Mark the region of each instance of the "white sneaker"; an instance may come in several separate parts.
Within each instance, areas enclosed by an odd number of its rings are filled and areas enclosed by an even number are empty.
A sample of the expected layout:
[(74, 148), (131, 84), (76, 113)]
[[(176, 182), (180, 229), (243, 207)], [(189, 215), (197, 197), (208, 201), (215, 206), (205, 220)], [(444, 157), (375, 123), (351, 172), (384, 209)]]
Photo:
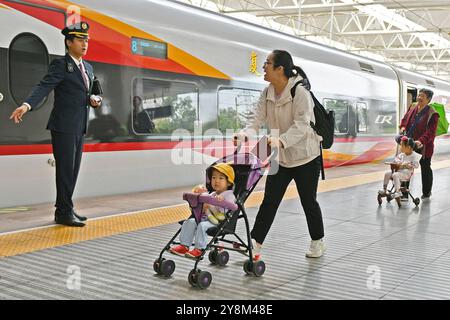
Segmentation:
[(311, 241), (309, 250), (306, 253), (306, 257), (311, 258), (317, 258), (321, 257), (326, 250), (326, 246), (322, 238), (319, 240), (313, 240)]
[(261, 249), (262, 245), (257, 243), (256, 240), (252, 239), (251, 238), (252, 251), (253, 257), (253, 261), (257, 261), (261, 259)]

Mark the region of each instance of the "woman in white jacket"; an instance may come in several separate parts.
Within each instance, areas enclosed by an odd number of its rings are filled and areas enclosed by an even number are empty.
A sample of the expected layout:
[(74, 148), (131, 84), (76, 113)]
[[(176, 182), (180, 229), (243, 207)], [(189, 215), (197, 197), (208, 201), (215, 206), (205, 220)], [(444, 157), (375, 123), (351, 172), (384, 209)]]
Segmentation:
[(294, 179), (306, 217), (309, 231), (312, 240), (309, 249), (306, 253), (307, 257), (316, 258), (321, 256), (326, 248), (323, 240), (324, 230), (321, 210), (316, 198), (321, 163), (320, 156), (320, 143), (322, 139), (311, 127), (310, 122), (315, 122), (313, 109), (314, 105), (311, 95), (304, 86), (298, 85), (295, 90), (294, 98), (292, 98), (291, 89), (296, 83), (306, 77), (302, 69), (294, 65), (291, 55), (287, 52), (282, 50), (275, 50), (268, 56), (264, 66), (264, 79), (271, 83), (264, 90), (254, 111), (254, 118), (249, 121), (246, 127), (234, 137), (236, 144), (238, 139), (242, 139), (258, 131), (262, 124), (266, 124), (272, 133), (268, 141), (272, 148), (278, 147), (279, 153), (279, 167), (277, 172), (268, 176), (265, 187), (264, 199), (260, 207), (251, 233), (254, 252), (254, 260), (258, 260), (260, 256), (261, 246), (272, 224), (281, 201), (290, 182)]

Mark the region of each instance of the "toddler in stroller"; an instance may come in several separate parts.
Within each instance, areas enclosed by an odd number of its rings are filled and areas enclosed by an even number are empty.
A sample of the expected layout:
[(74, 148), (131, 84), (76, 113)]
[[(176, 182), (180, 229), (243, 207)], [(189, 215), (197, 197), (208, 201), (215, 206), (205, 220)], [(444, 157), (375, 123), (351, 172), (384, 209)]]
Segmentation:
[[(204, 203), (199, 223), (194, 216), (185, 220), (181, 228), (180, 237), (180, 244), (172, 246), (169, 251), (174, 254), (195, 258), (200, 257), (208, 242), (207, 230), (213, 227), (225, 219), (226, 208), (219, 206), (212, 205), (208, 203)], [(234, 171), (231, 165), (224, 163), (219, 163), (212, 166), (210, 182), (211, 186), (214, 191), (210, 195), (215, 198), (220, 202), (224, 200), (231, 203), (235, 202), (235, 197), (232, 188), (235, 176)], [(193, 189), (194, 194), (208, 194), (208, 190), (204, 186), (200, 186)], [(189, 248), (192, 243), (195, 235), (195, 248), (189, 251)]]
[[(225, 266), (229, 260), (229, 251), (241, 253), (247, 257), (243, 267), (245, 273), (249, 275), (262, 276), (265, 271), (265, 265), (262, 260), (254, 261), (253, 256), (249, 224), (247, 215), (244, 206), (245, 201), (252, 192), (263, 175), (273, 154), (263, 163), (251, 152), (239, 153), (239, 148), (232, 154), (224, 157), (211, 165), (206, 171), (206, 188), (200, 187), (195, 188), (192, 193), (184, 193), (182, 198), (188, 202), (192, 213), (188, 220), (184, 221), (182, 226), (162, 250), (158, 258), (153, 263), (155, 273), (168, 277), (172, 275), (175, 270), (175, 261), (163, 258), (163, 254), (168, 251), (176, 255), (195, 259), (195, 264), (188, 276), (188, 280), (191, 285), (203, 289), (209, 287), (212, 281), (211, 272), (199, 270), (197, 266), (209, 250), (208, 258), (210, 262), (219, 266)], [(245, 220), (246, 232), (246, 240), (241, 239), (236, 233), (236, 226), (239, 219)], [(192, 243), (195, 237), (194, 250), (188, 250)], [(233, 236), (234, 240), (226, 239), (226, 236)], [(180, 242), (174, 241), (180, 234)], [(207, 235), (212, 237), (209, 243)]]
[[(419, 160), (420, 156), (414, 152), (415, 145), (414, 140), (405, 136), (398, 136), (396, 139), (400, 146), (400, 153), (396, 156), (393, 162), (385, 163), (391, 165), (391, 170), (385, 173), (383, 184), (383, 189), (379, 190), (377, 199), (380, 206), (382, 202), (382, 197), (386, 197), (389, 203), (394, 198), (400, 208), (401, 206), (401, 196), (406, 192), (412, 199), (416, 206), (420, 203), (420, 199), (412, 196), (409, 189), (409, 182), (415, 169), (419, 167)], [(391, 179), (393, 181), (393, 185), (389, 191), (387, 190), (388, 184)]]

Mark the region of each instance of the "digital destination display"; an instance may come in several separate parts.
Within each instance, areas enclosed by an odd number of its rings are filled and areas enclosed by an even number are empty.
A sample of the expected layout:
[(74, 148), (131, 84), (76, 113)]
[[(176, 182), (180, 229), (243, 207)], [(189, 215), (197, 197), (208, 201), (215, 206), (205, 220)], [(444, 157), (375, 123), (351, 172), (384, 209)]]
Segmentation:
[(163, 59), (167, 59), (167, 43), (160, 42), (144, 39), (132, 37), (131, 40), (131, 50), (133, 54), (140, 55), (153, 58)]

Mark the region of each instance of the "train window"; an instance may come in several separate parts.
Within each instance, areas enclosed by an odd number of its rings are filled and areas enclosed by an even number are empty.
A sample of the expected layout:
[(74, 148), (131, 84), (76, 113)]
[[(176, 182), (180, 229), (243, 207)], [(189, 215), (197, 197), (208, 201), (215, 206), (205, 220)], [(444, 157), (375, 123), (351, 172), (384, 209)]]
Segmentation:
[(130, 133), (142, 134), (165, 135), (169, 135), (178, 129), (183, 129), (193, 133), (195, 123), (198, 119), (198, 89), (195, 84), (189, 83), (142, 78), (136, 78), (133, 83), (133, 91), (131, 119), (129, 126)]
[(25, 33), (17, 36), (11, 43), (9, 50), (9, 74), (10, 88), (13, 100), (19, 106), (27, 97), (31, 89), (38, 83), (47, 72), (49, 61), (48, 51), (43, 42), (35, 35), (29, 33)]
[(351, 107), (348, 103), (349, 102), (344, 100), (330, 99), (324, 99), (324, 105), (327, 110), (333, 110), (335, 114), (335, 133), (347, 134), (351, 134), (356, 136), (356, 117), (355, 113)]
[(218, 95), (218, 129), (224, 134), (226, 134), (227, 129), (235, 131), (244, 127), (247, 121), (253, 114), (252, 110), (258, 102), (261, 92), (260, 90), (227, 87), (219, 88)]
[(368, 129), (367, 124), (367, 117), (368, 113), (367, 104), (363, 102), (357, 102), (356, 106), (357, 112), (357, 132), (367, 132)]

